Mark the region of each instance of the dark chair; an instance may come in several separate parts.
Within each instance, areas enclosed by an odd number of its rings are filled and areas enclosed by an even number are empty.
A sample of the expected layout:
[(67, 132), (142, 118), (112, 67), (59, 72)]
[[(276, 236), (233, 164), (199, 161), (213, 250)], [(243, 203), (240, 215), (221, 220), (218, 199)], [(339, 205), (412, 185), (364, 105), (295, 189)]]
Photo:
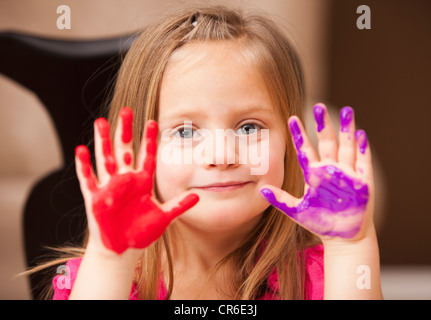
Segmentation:
[[(98, 117), (106, 115), (102, 107), (107, 98), (124, 55), (134, 40), (132, 36), (127, 36), (91, 41), (75, 41), (52, 39), (12, 32), (0, 32), (0, 72), (36, 94), (49, 113), (60, 140), (64, 166), (42, 178), (34, 185), (25, 205), (23, 221), (23, 230), (26, 259), (28, 267), (34, 266), (46, 251), (45, 246), (56, 247), (81, 241), (86, 222), (82, 197), (75, 173), (74, 154), (75, 147), (80, 144), (85, 144), (91, 147), (93, 121)], [(29, 277), (33, 300), (40, 297), (42, 275), (37, 273)]]

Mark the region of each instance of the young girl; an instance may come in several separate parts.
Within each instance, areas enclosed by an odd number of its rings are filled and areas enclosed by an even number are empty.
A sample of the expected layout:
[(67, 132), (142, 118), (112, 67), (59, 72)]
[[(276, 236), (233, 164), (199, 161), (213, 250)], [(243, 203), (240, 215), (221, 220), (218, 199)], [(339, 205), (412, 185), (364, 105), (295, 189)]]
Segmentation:
[[(100, 118), (95, 121), (95, 173), (91, 164), (89, 150), (84, 146), (76, 147), (76, 169), (85, 203), (88, 223), (88, 235), (83, 256), (67, 261), (67, 273), (53, 278), (54, 299), (381, 299), (378, 246), (373, 221), (373, 179), (370, 148), (364, 131), (355, 129), (353, 109), (345, 106), (340, 113), (341, 128), (338, 141), (324, 104), (317, 104), (314, 108), (319, 144), (317, 154), (311, 145), (302, 124), (303, 90), (299, 64), (290, 43), (274, 24), (261, 16), (253, 15), (245, 16), (238, 11), (216, 6), (179, 12), (146, 29), (135, 41), (121, 66), (107, 120)], [(204, 161), (168, 162), (165, 154), (192, 154), (221, 130), (234, 132), (235, 144), (222, 143), (205, 149)], [(266, 172), (253, 174), (253, 163), (238, 159), (249, 159), (252, 146), (266, 154)]]

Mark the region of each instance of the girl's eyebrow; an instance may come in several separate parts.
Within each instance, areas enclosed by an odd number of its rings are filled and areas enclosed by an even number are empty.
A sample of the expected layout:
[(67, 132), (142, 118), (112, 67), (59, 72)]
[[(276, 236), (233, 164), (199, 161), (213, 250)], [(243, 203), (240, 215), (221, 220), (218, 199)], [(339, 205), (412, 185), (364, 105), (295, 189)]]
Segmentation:
[[(196, 117), (200, 117), (205, 119), (211, 116), (211, 112), (203, 109), (202, 107), (197, 109), (193, 109), (187, 110), (187, 109), (176, 112), (170, 113), (164, 117), (161, 117), (160, 120), (169, 120), (181, 118)], [(270, 107), (258, 105), (245, 105), (240, 107), (230, 109), (232, 113), (236, 116), (237, 115), (246, 115), (252, 113), (258, 113), (260, 112), (274, 114), (274, 110)]]

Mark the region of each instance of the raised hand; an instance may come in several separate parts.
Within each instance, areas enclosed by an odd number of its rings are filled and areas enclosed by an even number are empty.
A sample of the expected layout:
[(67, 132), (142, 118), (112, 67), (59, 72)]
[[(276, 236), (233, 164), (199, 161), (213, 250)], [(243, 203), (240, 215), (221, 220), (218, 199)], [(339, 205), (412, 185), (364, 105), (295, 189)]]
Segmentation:
[(313, 109), (317, 126), (318, 145), (320, 157), (319, 159), (307, 136), (299, 119), (294, 116), (289, 119), (289, 126), (297, 153), (299, 163), (303, 171), (306, 184), (305, 192), (303, 198), (298, 199), (278, 188), (268, 185), (261, 189), (262, 196), (271, 204), (285, 213), (302, 226), (324, 239), (335, 237), (350, 239), (358, 239), (364, 236), (372, 224), (373, 198), (373, 180), (370, 150), (365, 132), (361, 130), (355, 131), (354, 116), (353, 108), (347, 107), (343, 108), (340, 113), (340, 120), (339, 145), (327, 111), (323, 104), (318, 104)]
[(161, 236), (172, 220), (196, 204), (199, 199), (197, 195), (192, 193), (182, 195), (162, 205), (152, 198), (153, 178), (156, 162), (156, 144), (158, 132), (158, 124), (153, 120), (149, 120), (146, 125), (144, 138), (141, 145), (136, 166), (133, 161), (132, 134), (133, 113), (130, 108), (125, 107), (120, 112), (118, 124), (114, 139), (114, 151), (110, 137), (110, 126), (106, 119), (100, 118), (95, 121), (95, 147), (97, 179), (92, 167), (88, 147), (80, 145), (76, 149), (76, 169), (86, 207), (90, 236), (102, 242), (104, 247), (119, 254), (130, 248), (143, 249)]

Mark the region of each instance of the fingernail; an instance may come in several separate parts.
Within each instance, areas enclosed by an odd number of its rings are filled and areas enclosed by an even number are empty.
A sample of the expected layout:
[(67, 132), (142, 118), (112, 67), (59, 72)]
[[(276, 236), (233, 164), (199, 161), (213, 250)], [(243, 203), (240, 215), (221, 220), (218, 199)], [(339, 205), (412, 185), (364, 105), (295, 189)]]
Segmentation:
[(348, 128), (353, 118), (353, 110), (351, 107), (345, 106), (347, 107), (343, 107), (340, 112), (340, 119), (341, 131), (344, 132), (348, 131)]
[(148, 138), (153, 140), (157, 139), (158, 133), (158, 123), (154, 120), (148, 120), (145, 126), (146, 126), (147, 130), (147, 136)]
[(81, 162), (82, 164), (82, 169), (81, 171), (84, 177), (88, 178), (91, 174), (90, 169), (91, 164), (90, 155), (87, 147), (82, 145), (80, 145), (75, 148), (75, 154)]
[(126, 165), (130, 165), (132, 160), (131, 155), (129, 152), (125, 152), (123, 156), (123, 160)]
[(315, 105), (313, 109), (314, 114), (316, 123), (317, 123), (317, 131), (319, 132), (324, 129), (324, 108), (320, 105)]
[(133, 136), (132, 132), (133, 124), (133, 113), (132, 109), (128, 107), (123, 107), (120, 112), (120, 116), (122, 120), (123, 130), (122, 135), (122, 139), (123, 143), (128, 143), (131, 141)]
[(260, 190), (261, 195), (270, 203), (273, 205), (277, 203), (276, 198), (274, 194), (271, 189), (266, 188), (264, 188)]
[(94, 123), (102, 139), (107, 138), (109, 138), (110, 132), (110, 126), (107, 120), (106, 119), (101, 117), (101, 118), (96, 119)]
[(368, 142), (367, 141), (367, 136), (365, 131), (363, 130), (357, 130), (356, 133), (356, 140), (358, 144), (360, 152), (363, 154), (364, 154), (367, 147)]

